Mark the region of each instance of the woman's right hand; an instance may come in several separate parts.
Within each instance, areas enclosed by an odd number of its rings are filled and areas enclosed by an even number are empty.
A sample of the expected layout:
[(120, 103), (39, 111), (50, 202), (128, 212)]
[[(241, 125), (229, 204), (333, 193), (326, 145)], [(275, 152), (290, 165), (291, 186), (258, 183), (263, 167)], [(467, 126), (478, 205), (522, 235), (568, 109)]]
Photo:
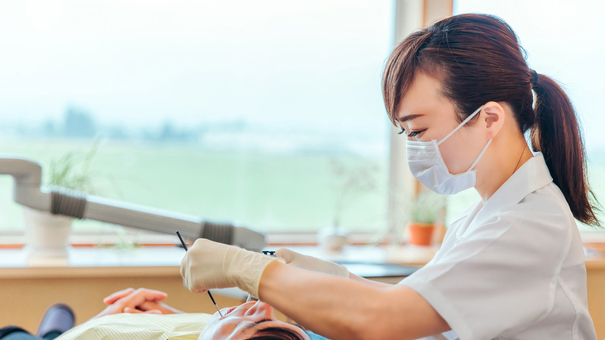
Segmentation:
[(129, 288), (115, 293), (108, 296), (103, 300), (107, 307), (101, 312), (95, 318), (107, 315), (122, 313), (136, 313), (159, 314), (165, 314), (184, 313), (161, 302), (163, 300), (167, 297), (166, 293), (160, 291), (142, 288), (135, 290), (133, 288)]
[(349, 278), (349, 272), (344, 266), (336, 264), (336, 263), (319, 259), (314, 257), (301, 254), (285, 248), (278, 248), (275, 253), (276, 257), (284, 259), (287, 264), (303, 269), (319, 272), (344, 278)]

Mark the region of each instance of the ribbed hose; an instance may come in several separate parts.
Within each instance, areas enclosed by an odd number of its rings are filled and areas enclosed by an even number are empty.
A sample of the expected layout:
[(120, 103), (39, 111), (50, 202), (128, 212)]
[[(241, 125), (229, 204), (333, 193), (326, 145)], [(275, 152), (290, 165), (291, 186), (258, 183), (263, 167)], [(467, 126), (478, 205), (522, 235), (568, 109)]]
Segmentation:
[(66, 189), (53, 189), (51, 192), (51, 213), (57, 215), (63, 215), (80, 219), (83, 218), (86, 205), (86, 197), (84, 193)]
[(230, 224), (220, 224), (208, 222), (202, 222), (202, 234), (199, 236), (213, 241), (231, 245), (233, 244), (234, 232), (234, 226)]
[[(53, 189), (51, 192), (51, 214), (63, 215), (80, 219), (83, 218), (86, 205), (86, 197), (84, 193), (60, 188), (62, 189)], [(217, 242), (232, 245), (234, 241), (234, 226), (226, 223), (222, 224), (209, 222), (202, 222), (202, 232), (201, 237)]]

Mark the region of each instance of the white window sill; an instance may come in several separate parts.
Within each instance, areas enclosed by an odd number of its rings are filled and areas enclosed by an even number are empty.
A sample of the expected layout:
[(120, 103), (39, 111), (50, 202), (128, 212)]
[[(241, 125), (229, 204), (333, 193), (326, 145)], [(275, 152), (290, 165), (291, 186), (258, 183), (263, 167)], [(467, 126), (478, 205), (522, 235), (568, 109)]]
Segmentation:
[[(144, 247), (129, 249), (101, 248), (96, 247), (69, 247), (67, 259), (48, 260), (48, 266), (28, 267), (28, 253), (26, 248), (16, 249), (0, 249), (0, 277), (7, 279), (53, 279), (62, 278), (77, 279), (95, 277), (137, 277), (180, 276), (179, 269), (184, 250), (177, 247)], [(326, 253), (316, 246), (289, 246), (288, 248), (301, 253), (343, 263), (348, 270), (357, 275), (382, 282), (396, 283), (413, 272), (417, 268), (409, 266), (402, 266), (385, 263), (386, 252), (384, 247), (370, 246), (345, 246), (342, 252), (335, 254)], [(236, 288), (216, 290), (218, 294), (245, 300), (248, 294)], [(274, 250), (274, 247), (268, 247), (267, 250)]]
[[(179, 267), (185, 251), (179, 247), (157, 247), (150, 246), (127, 249), (121, 249), (113, 247), (67, 247), (67, 259), (61, 260), (63, 264), (59, 267), (165, 267), (173, 266)], [(360, 263), (367, 263), (378, 264), (386, 262), (386, 252), (385, 247), (375, 246), (359, 246), (351, 245), (343, 247), (342, 251), (338, 253), (332, 253), (326, 252), (316, 246), (288, 246), (288, 248), (303, 254), (309, 255), (335, 262)], [(27, 260), (27, 247), (15, 249), (0, 249), (0, 267), (28, 267)], [(266, 247), (265, 250), (275, 250), (276, 247)]]
[[(286, 245), (313, 245), (317, 244), (316, 233), (268, 233), (266, 239), (267, 245), (273, 246)], [(161, 234), (157, 233), (134, 231), (128, 231), (126, 241), (133, 242), (143, 245), (162, 245), (181, 244), (176, 235)], [(124, 238), (121, 239), (116, 233), (97, 233), (72, 233), (69, 239), (69, 243), (75, 245), (117, 244), (124, 241)], [(23, 232), (0, 232), (0, 245), (21, 245), (26, 243), (26, 239)], [(357, 245), (371, 243), (377, 234), (375, 233), (352, 233), (349, 237), (349, 243)]]

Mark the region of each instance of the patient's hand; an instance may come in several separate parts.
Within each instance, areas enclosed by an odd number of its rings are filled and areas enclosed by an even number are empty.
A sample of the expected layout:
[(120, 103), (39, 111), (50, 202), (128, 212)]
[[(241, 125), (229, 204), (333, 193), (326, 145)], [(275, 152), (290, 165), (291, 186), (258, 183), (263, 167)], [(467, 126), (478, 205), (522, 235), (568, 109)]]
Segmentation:
[(184, 313), (159, 301), (166, 299), (167, 295), (166, 293), (160, 291), (142, 288), (135, 290), (132, 287), (112, 294), (104, 299), (104, 303), (108, 306), (100, 313), (95, 318), (107, 315), (122, 313), (137, 313), (160, 314), (165, 314)]

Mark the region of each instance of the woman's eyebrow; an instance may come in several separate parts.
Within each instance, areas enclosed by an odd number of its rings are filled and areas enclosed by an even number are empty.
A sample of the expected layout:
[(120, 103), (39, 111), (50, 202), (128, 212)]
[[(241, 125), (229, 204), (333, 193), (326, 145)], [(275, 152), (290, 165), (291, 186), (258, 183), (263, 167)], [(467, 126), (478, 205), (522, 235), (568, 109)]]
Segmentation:
[(412, 115), (408, 115), (403, 117), (399, 119), (398, 119), (401, 123), (423, 116), (422, 114), (414, 114)]

